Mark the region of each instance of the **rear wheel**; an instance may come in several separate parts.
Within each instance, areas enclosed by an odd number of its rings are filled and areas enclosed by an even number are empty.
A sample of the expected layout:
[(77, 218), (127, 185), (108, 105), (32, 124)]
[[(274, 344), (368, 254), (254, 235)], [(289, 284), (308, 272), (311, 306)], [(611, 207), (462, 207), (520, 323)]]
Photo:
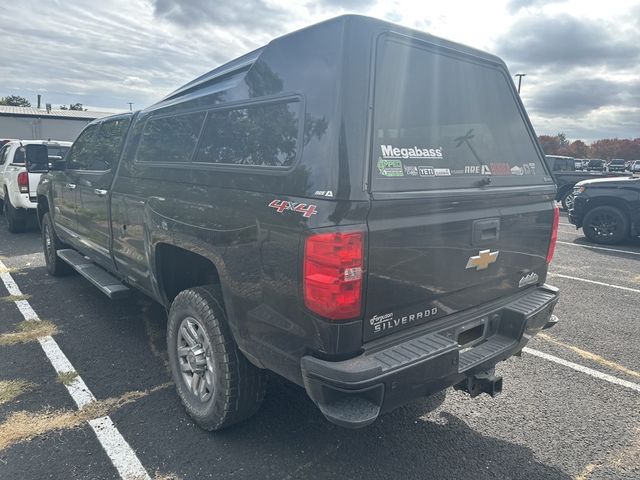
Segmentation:
[(168, 352), (173, 379), (179, 396), (187, 412), (199, 426), (207, 430), (219, 430), (242, 421), (251, 416), (259, 409), (265, 394), (266, 386), (266, 372), (252, 365), (240, 351), (232, 336), (227, 323), (220, 289), (216, 286), (206, 286), (183, 290), (174, 300), (170, 309), (167, 330)]
[(588, 239), (596, 243), (605, 244), (615, 244), (620, 242), (627, 238), (629, 230), (629, 223), (625, 214), (617, 208), (609, 206), (597, 207), (587, 213), (584, 219), (582, 227), (585, 235)]
[(561, 200), (561, 203), (565, 211), (567, 211), (567, 212), (573, 208), (574, 201), (575, 197), (573, 190), (568, 190), (563, 196)]
[(50, 215), (47, 211), (42, 218), (42, 228), (41, 232), (46, 266), (48, 273), (53, 276), (62, 276), (70, 273), (74, 270), (57, 255), (57, 251), (66, 247), (68, 247), (61, 242), (55, 233), (52, 220)]
[(8, 194), (5, 191), (4, 212), (5, 218), (7, 223), (8, 229), (11, 233), (19, 233), (24, 231), (25, 227), (26, 219), (20, 213), (12, 204)]

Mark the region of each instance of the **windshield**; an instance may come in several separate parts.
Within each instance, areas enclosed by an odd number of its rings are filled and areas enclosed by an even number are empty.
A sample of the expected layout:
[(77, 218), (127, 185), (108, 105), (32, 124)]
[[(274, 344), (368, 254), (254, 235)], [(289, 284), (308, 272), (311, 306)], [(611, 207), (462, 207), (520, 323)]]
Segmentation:
[(372, 189), (380, 191), (400, 191), (477, 186), (491, 177), (491, 185), (522, 185), (552, 182), (545, 171), (533, 138), (522, 115), (503, 71), (489, 64), (480, 64), (462, 57), (432, 51), (429, 46), (403, 40), (390, 33), (382, 38), (378, 46), (375, 93)]

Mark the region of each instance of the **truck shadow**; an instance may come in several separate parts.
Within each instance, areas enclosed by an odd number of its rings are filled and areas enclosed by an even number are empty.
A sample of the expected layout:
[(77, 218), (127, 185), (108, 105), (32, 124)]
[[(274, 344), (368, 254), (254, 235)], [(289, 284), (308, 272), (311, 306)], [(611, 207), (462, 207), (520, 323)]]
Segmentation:
[(526, 479), (571, 478), (559, 469), (540, 462), (528, 447), (482, 434), (471, 427), (459, 417), (446, 411), (446, 404), (430, 413), (429, 399), (417, 402), (383, 416), (370, 426), (359, 430), (350, 430), (332, 425), (325, 420), (303, 390), (282, 380), (272, 379), (265, 403), (256, 417), (234, 428), (213, 434), (230, 446), (241, 447), (260, 457), (265, 452), (265, 441), (269, 452), (274, 450), (284, 457), (298, 458), (298, 466), (282, 473), (282, 478), (425, 478)]

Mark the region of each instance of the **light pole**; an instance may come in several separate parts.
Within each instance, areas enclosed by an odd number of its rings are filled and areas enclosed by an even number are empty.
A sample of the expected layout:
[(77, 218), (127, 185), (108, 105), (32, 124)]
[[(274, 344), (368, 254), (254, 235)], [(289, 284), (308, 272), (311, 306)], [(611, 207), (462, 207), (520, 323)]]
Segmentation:
[(518, 85), (517, 89), (519, 95), (520, 94), (522, 78), (523, 77), (527, 75), (523, 73), (518, 73), (520, 74), (515, 74), (516, 77), (518, 77)]
[(131, 112), (132, 110), (132, 108), (133, 102), (126, 102), (129, 104), (130, 110)]

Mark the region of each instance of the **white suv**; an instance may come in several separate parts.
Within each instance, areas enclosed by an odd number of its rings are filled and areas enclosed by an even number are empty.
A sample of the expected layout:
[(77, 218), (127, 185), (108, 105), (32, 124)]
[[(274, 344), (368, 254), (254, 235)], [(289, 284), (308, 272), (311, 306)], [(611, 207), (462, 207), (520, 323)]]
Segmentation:
[(13, 140), (4, 144), (0, 150), (0, 204), (2, 204), (9, 231), (14, 232), (23, 231), (30, 212), (35, 212), (37, 207), (36, 189), (41, 173), (27, 173), (25, 162), (27, 145), (46, 145), (49, 161), (54, 161), (64, 157), (72, 142), (58, 141), (26, 140)]

